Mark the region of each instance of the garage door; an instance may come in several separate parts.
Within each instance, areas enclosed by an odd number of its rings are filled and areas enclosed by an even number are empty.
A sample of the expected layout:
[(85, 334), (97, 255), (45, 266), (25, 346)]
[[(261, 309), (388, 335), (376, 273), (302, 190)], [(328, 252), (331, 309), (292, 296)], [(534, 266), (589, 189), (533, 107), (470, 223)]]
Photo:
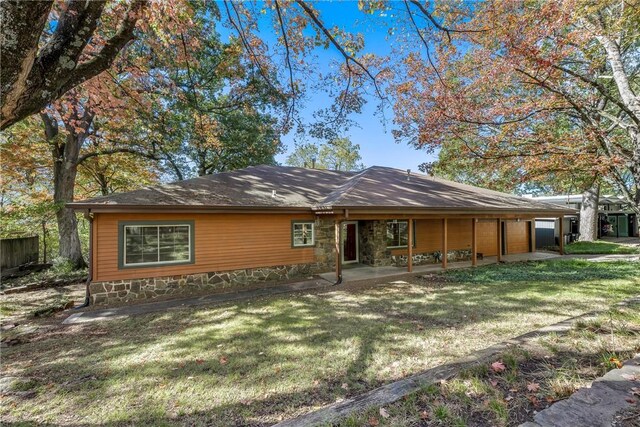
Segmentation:
[(477, 252), (483, 254), (483, 256), (497, 256), (497, 236), (496, 221), (481, 222), (477, 222), (477, 227), (476, 231), (477, 235)]
[(506, 234), (507, 254), (513, 254), (530, 252), (530, 222), (526, 221), (516, 222), (508, 221), (510, 222), (505, 222)]

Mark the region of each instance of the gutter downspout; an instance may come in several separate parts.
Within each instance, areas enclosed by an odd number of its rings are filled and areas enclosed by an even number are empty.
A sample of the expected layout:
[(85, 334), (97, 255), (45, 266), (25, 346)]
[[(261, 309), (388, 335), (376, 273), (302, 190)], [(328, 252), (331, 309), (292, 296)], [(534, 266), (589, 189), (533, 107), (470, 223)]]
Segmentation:
[(84, 308), (90, 305), (90, 284), (92, 280), (93, 252), (93, 217), (94, 215), (89, 208), (85, 216), (89, 222), (89, 251), (88, 256), (89, 260), (88, 269), (88, 275), (87, 280), (85, 286), (85, 298), (84, 303), (77, 307), (74, 307), (74, 309), (79, 309)]

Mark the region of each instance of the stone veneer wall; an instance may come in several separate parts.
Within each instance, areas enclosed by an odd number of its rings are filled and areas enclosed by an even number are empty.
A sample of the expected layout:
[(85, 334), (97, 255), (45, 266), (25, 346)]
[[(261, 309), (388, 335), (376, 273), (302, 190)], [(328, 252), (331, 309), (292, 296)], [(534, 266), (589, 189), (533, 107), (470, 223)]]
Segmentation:
[(360, 263), (377, 267), (393, 265), (394, 261), (391, 256), (391, 252), (387, 247), (386, 238), (387, 228), (385, 220), (373, 220), (369, 221), (359, 221), (359, 249)]
[(226, 289), (240, 289), (261, 283), (272, 285), (292, 279), (301, 278), (328, 271), (328, 266), (319, 263), (268, 267), (220, 272), (200, 273), (196, 274), (105, 282), (95, 282), (90, 284), (90, 298), (92, 304), (111, 304), (146, 299), (151, 299), (166, 295), (186, 295), (200, 293), (208, 291), (218, 291)]
[(321, 218), (315, 221), (315, 254), (316, 262), (325, 266), (326, 266), (327, 270), (331, 270), (335, 269), (335, 224), (333, 220)]
[[(424, 253), (412, 254), (413, 264), (414, 266), (418, 265), (433, 264), (438, 263), (441, 261), (436, 261), (435, 252), (428, 252)], [(448, 261), (452, 262), (461, 261), (467, 261), (471, 259), (471, 250), (454, 250), (452, 251), (448, 251)], [(395, 266), (402, 267), (407, 266), (408, 259), (408, 255), (393, 255), (391, 257)]]

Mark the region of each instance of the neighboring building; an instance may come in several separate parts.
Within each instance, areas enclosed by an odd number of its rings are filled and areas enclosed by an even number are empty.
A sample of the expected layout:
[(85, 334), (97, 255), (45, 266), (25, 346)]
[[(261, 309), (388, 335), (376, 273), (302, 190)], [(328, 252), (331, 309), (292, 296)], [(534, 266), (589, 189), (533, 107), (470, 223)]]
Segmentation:
[[(608, 195), (600, 197), (598, 205), (598, 238), (607, 237), (631, 237), (638, 236), (638, 223), (636, 214), (626, 206), (622, 197)], [(553, 196), (531, 197), (532, 200), (553, 204), (575, 210), (579, 213), (582, 203), (582, 195)], [(563, 227), (566, 242), (576, 240), (579, 234), (580, 215), (577, 213), (573, 215), (565, 215)], [(536, 228), (538, 237), (537, 242), (538, 248), (545, 246), (544, 230), (551, 228), (549, 224), (554, 222), (554, 235), (557, 241), (559, 230), (557, 222), (553, 219), (538, 218)]]
[(372, 266), (405, 266), (410, 271), (415, 264), (453, 261), (476, 258), (534, 251), (533, 219), (539, 216), (556, 217), (575, 212), (567, 208), (391, 168), (371, 167), (357, 173), (274, 166), (258, 166), (72, 203), (71, 207), (84, 211), (91, 220), (90, 257), (90, 298), (93, 303), (107, 303), (204, 290), (213, 290), (278, 282), (334, 270), (340, 282), (343, 263), (364, 264)]

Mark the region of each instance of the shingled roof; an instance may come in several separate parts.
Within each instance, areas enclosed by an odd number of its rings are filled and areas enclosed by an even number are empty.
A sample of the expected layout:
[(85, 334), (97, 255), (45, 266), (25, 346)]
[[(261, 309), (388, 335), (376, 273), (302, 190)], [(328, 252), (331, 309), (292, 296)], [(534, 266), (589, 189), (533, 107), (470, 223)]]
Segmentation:
[(133, 212), (136, 208), (177, 209), (209, 209), (244, 208), (329, 210), (337, 208), (488, 211), (506, 211), (552, 213), (560, 214), (569, 212), (566, 208), (529, 199), (445, 180), (429, 176), (386, 167), (374, 166), (359, 172), (343, 172), (314, 169), (263, 165), (144, 188), (138, 190), (90, 199), (69, 204), (72, 208), (100, 210), (112, 208), (130, 208)]

